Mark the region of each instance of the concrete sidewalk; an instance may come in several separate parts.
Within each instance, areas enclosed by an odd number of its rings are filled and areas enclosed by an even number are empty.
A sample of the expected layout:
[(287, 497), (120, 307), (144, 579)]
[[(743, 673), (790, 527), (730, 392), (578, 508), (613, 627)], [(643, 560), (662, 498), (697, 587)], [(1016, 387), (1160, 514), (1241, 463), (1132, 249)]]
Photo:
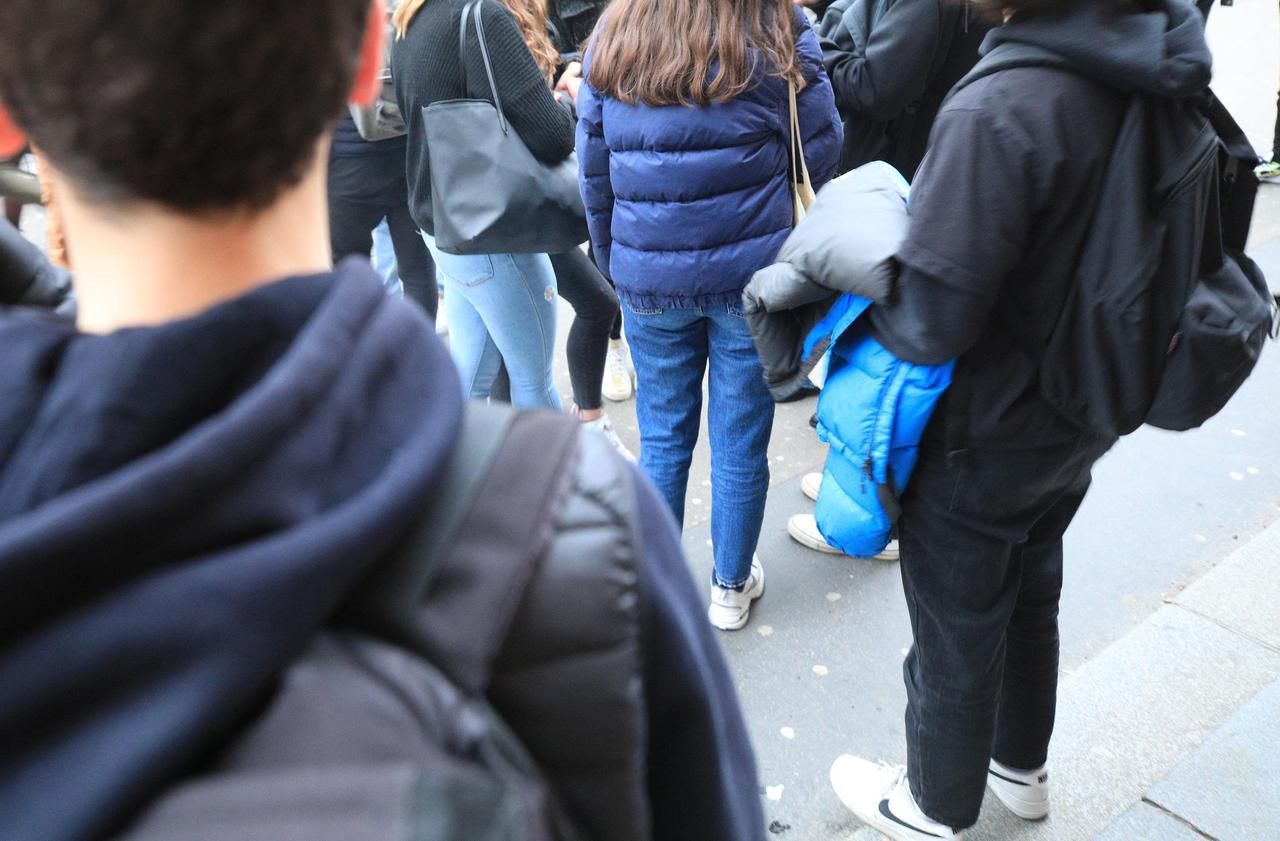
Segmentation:
[(980, 823), (968, 837), (1060, 841), (1098, 837), (1114, 841), (1169, 838), (1280, 839), (1280, 601), (1280, 524), (1273, 525), (1061, 683), (1057, 735), (1050, 756), (1054, 811), (1044, 823), (1024, 824), (989, 797)]

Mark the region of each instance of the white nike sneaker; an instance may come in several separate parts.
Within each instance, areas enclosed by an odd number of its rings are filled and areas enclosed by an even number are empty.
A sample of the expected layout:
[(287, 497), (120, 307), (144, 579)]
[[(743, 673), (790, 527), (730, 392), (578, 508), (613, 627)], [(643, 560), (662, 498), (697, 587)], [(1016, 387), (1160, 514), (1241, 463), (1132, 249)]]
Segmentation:
[[(789, 519), (787, 528), (789, 535), (799, 543), (809, 548), (825, 554), (838, 555), (846, 555), (843, 551), (827, 542), (818, 528), (813, 514), (798, 514)], [(874, 556), (872, 560), (891, 561), (899, 561), (900, 555), (898, 540), (891, 540), (881, 552)]]
[(765, 588), (765, 581), (763, 569), (757, 558), (753, 558), (749, 577), (740, 591), (711, 585), (711, 603), (708, 610), (708, 617), (711, 624), (720, 630), (729, 631), (739, 630), (747, 624), (753, 601), (761, 597)]
[(927, 817), (919, 808), (910, 790), (905, 767), (874, 763), (849, 755), (841, 755), (829, 770), (831, 783), (841, 802), (865, 824), (895, 841), (933, 841), (961, 838), (958, 832)]
[(1043, 767), (1029, 771), (1013, 769), (993, 760), (989, 764), (988, 785), (999, 801), (1018, 817), (1032, 822), (1045, 818), (1049, 811), (1049, 791), (1047, 770)]
[(809, 473), (804, 475), (801, 482), (801, 487), (802, 493), (812, 501), (817, 501), (823, 478), (823, 474), (820, 472)]
[(611, 339), (607, 353), (604, 378), (602, 386), (602, 393), (605, 398), (614, 402), (626, 401), (633, 396), (635, 384), (634, 373), (630, 365), (627, 347), (623, 341)]

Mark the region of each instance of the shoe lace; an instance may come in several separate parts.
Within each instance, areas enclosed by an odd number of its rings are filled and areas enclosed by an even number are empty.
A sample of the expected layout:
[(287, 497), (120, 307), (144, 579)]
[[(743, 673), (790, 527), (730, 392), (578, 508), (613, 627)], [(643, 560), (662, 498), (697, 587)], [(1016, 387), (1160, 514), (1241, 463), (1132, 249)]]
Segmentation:
[(881, 798), (887, 798), (901, 785), (907, 774), (907, 769), (903, 766), (895, 765), (881, 760), (877, 763), (885, 770), (894, 772), (886, 783), (881, 792)]

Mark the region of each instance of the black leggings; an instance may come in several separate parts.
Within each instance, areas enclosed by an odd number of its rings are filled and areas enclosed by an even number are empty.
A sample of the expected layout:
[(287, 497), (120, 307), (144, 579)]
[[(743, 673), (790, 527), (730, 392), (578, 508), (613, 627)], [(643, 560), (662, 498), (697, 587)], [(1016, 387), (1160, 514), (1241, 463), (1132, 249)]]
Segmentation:
[[(568, 334), (566, 353), (574, 402), (580, 409), (589, 411), (603, 408), (602, 384), (609, 339), (619, 337), (620, 313), (618, 298), (612, 287), (584, 252), (576, 248), (568, 252), (550, 256), (557, 283), (558, 293), (573, 307), (575, 318)], [(491, 391), (491, 398), (509, 402), (509, 386), (504, 365)]]

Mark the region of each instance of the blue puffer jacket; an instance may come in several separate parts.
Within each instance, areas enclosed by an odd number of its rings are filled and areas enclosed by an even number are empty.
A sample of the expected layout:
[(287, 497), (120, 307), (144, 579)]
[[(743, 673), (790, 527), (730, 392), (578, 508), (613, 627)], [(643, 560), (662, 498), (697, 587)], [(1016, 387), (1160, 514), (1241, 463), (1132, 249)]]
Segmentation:
[(828, 542), (854, 557), (873, 557), (885, 548), (900, 510), (898, 503), (917, 462), (919, 443), (937, 402), (950, 383), (955, 362), (935, 366), (913, 364), (897, 358), (869, 333), (868, 320), (860, 318), (872, 302), (868, 298), (847, 294), (839, 299), (825, 319), (814, 328), (806, 342), (806, 349), (828, 338), (831, 342), (830, 357), (818, 406), (818, 436), (831, 445), (815, 512), (818, 528)]
[[(755, 87), (733, 100), (704, 107), (629, 105), (603, 95), (584, 83), (579, 94), (578, 150), (583, 194), (593, 246), (599, 263), (616, 283), (620, 296), (634, 307), (653, 308), (739, 305), (742, 291), (754, 272), (771, 262), (793, 227), (793, 207), (788, 175), (789, 108), (787, 84), (777, 77), (764, 77)], [(815, 190), (834, 175), (842, 142), (842, 128), (815, 34), (801, 12), (795, 11), (798, 54), (807, 84), (797, 98), (806, 159)], [(589, 75), (591, 54), (588, 50), (585, 69)]]
[[(898, 501), (916, 465), (920, 440), (940, 396), (950, 384), (954, 362), (933, 366), (908, 363), (891, 354), (872, 334), (865, 314), (873, 303), (885, 303), (893, 292), (897, 255), (908, 226), (908, 185), (899, 173), (884, 163), (872, 163), (838, 179), (822, 191), (809, 214), (787, 241), (776, 264), (757, 273), (744, 294), (744, 308), (766, 371), (776, 375), (771, 385), (788, 386), (805, 377), (823, 385), (818, 407), (818, 436), (831, 445), (815, 512), (819, 529), (828, 542), (850, 555), (870, 558), (885, 548), (899, 512)], [(828, 302), (834, 289), (843, 292), (810, 331), (798, 352), (787, 346), (796, 333), (792, 314), (814, 302)]]

